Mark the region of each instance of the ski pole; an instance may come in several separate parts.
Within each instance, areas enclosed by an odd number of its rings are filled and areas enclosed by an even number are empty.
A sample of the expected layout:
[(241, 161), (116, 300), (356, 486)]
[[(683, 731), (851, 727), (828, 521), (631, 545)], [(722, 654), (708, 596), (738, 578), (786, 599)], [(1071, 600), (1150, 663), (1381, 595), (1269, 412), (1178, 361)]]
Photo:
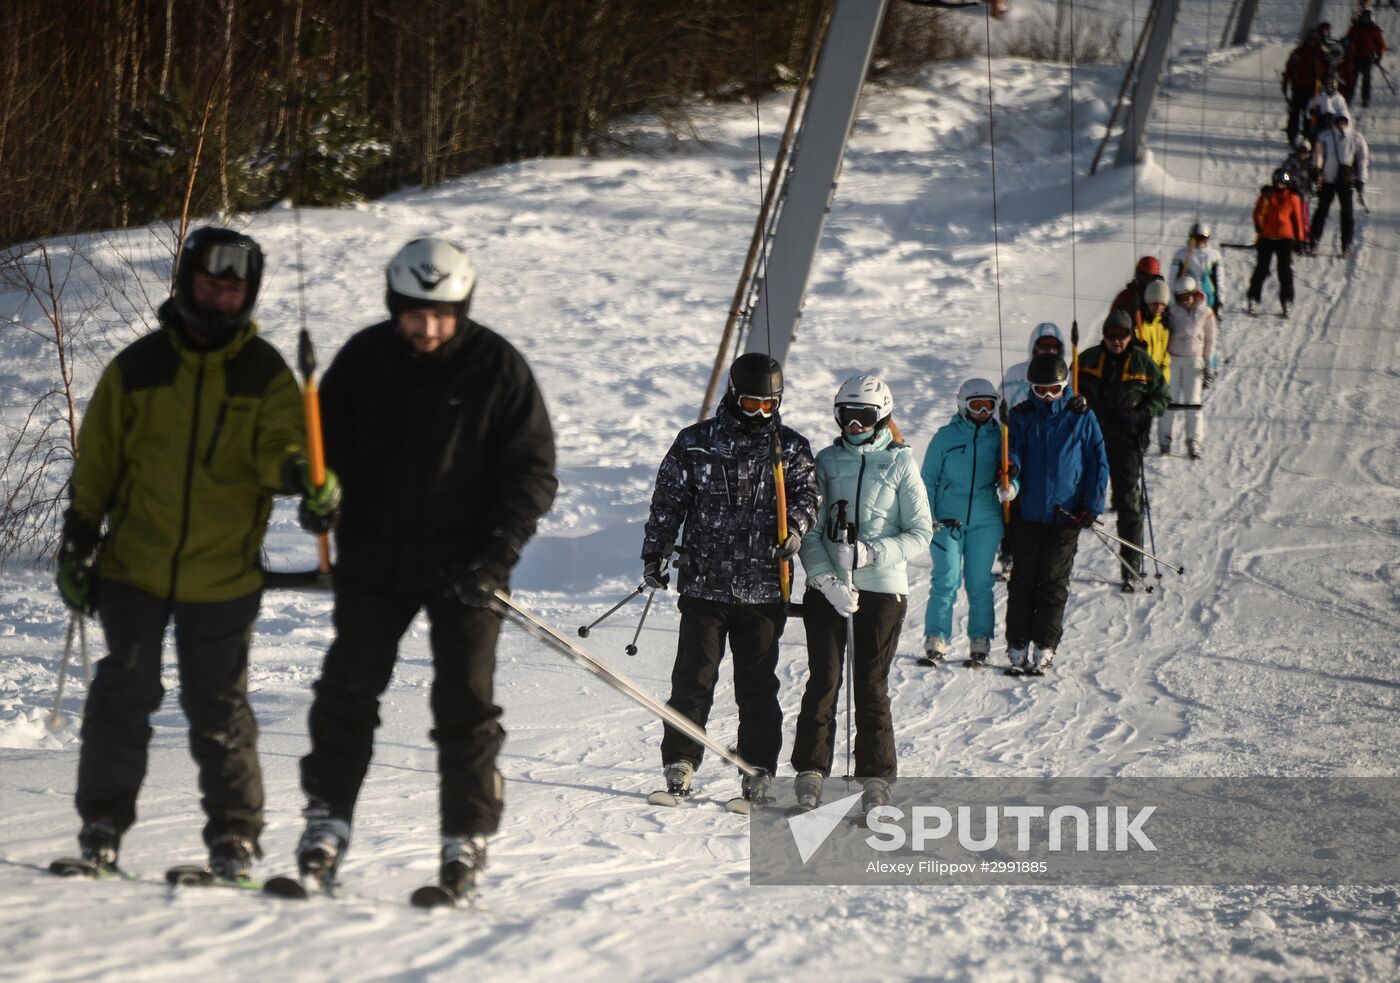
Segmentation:
[(1079, 384), (1079, 332), (1077, 319), (1072, 321), (1071, 336), (1072, 347), (1071, 372), (1072, 387), (1076, 396), (1080, 395)]
[[(846, 754), (847, 762), (845, 780), (850, 781), (853, 777), (853, 680), (855, 643), (854, 618), (853, 614), (846, 617), (846, 710)], [(835, 526), (833, 539), (839, 542), (843, 534), (847, 543), (853, 545), (857, 542), (857, 528), (855, 523), (848, 523), (847, 518), (848, 501), (839, 499), (835, 504), (836, 511)], [(854, 593), (854, 569), (855, 557), (853, 553), (851, 569), (845, 572), (846, 585)]]
[(1369, 215), (1370, 211), (1369, 207), (1365, 199), (1364, 190), (1357, 188), (1357, 197), (1365, 215)]
[[(1145, 477), (1145, 465), (1141, 457), (1139, 461), (1140, 469), (1140, 484), (1143, 500), (1143, 512), (1146, 518), (1149, 534), (1149, 542), (1154, 553), (1156, 552), (1155, 535), (1152, 518), (1150, 500), (1148, 495)], [(1154, 558), (1154, 565), (1155, 577), (1159, 583), (1162, 578), (1160, 563)]]
[(92, 682), (92, 676), (86, 632), (86, 620), (79, 615), (78, 620), (78, 629), (80, 652), (84, 673), (85, 685), (90, 687)]
[(638, 624), (631, 643), (625, 647), (626, 654), (630, 656), (635, 656), (638, 651), (636, 643), (647, 618), (657, 590), (653, 588), (647, 598), (641, 618)]
[[(1000, 426), (1001, 445), (1000, 450), (1001, 478), (1001, 486), (1003, 490), (1008, 490), (1010, 485), (1009, 464), (1009, 430), (1007, 422), (1002, 422)], [(1002, 503), (1003, 525), (1009, 525), (1011, 515), (1011, 503), (1009, 500)]]
[(1398, 94), (1396, 88), (1392, 82), (1388, 72), (1384, 68), (1378, 59), (1374, 64), (1376, 68), (1380, 71), (1382, 76), (1386, 83), (1392, 95)]
[[(298, 362), (303, 381), (304, 416), (307, 433), (307, 455), (310, 481), (318, 490), (326, 482), (323, 435), (321, 421), (318, 386), (315, 376), (316, 364), (314, 348), (308, 329), (303, 326), (300, 332), (298, 344)], [(318, 571), (323, 577), (329, 575), (331, 566), (330, 557), (329, 534), (324, 532), (318, 535)]]
[(642, 583), (602, 615), (586, 626), (580, 626), (577, 630), (579, 637), (586, 638), (592, 629), (631, 601), (640, 594), (646, 591), (646, 584)]
[(75, 632), (81, 616), (75, 612), (70, 615), (63, 657), (58, 678), (57, 689), (54, 706), (46, 721), (46, 729), (52, 733), (58, 733), (67, 727), (68, 719), (62, 708), (63, 694), (71, 658)]
[[(1096, 520), (1092, 528), (1098, 533), (1113, 541), (1136, 551), (1146, 557), (1158, 561), (1179, 575), (1184, 575), (1184, 566), (1177, 566), (1139, 546), (1108, 532), (1102, 528), (1102, 520)], [(1055, 510), (1071, 519), (1075, 518), (1072, 514), (1057, 506)]]
[(705, 730), (672, 708), (654, 699), (630, 679), (596, 658), (543, 622), (501, 589), (492, 592), (493, 610), (555, 651), (575, 662), (613, 688), (698, 743), (736, 766), (741, 772), (751, 777), (756, 774), (756, 769), (735, 752), (709, 737)]
[(1103, 531), (1096, 527), (1089, 527), (1091, 531), (1120, 565), (1125, 574), (1125, 578), (1141, 587), (1145, 593), (1152, 593), (1154, 588), (1146, 582), (1145, 578), (1134, 569), (1124, 562), (1119, 550), (1114, 548), (1113, 543)]
[[(777, 516), (777, 534), (779, 547), (787, 541), (788, 531), (786, 492), (781, 440), (775, 420), (772, 430), (771, 445)], [(790, 558), (785, 557), (779, 560), (779, 576), (780, 596), (785, 605), (790, 601), (791, 591), (791, 563)]]

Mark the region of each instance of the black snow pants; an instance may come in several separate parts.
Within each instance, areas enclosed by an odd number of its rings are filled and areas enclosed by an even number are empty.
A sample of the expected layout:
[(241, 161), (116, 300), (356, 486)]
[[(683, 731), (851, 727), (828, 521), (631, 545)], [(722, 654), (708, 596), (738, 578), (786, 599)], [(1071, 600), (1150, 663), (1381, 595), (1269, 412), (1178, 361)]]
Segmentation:
[[(676, 661), (673, 667), (668, 705), (703, 729), (708, 719), (727, 640), (732, 653), (735, 694), (739, 719), (737, 753), (755, 767), (775, 773), (782, 740), (782, 713), (778, 699), (779, 685), (776, 673), (780, 640), (787, 620), (783, 604), (730, 604), (682, 596), (678, 605), (681, 615)], [(698, 768), (705, 748), (669, 725), (665, 727), (661, 748), (663, 764), (686, 759)]]
[(207, 844), (224, 835), (238, 835), (256, 842), (263, 828), (264, 793), (256, 746), (258, 729), (247, 699), (247, 669), (252, 627), (259, 608), (260, 591), (225, 602), (169, 602), (123, 582), (103, 581), (99, 597), (99, 614), (109, 652), (99, 663), (87, 699), (81, 731), (76, 807), (84, 821), (108, 819), (121, 834), (135, 822), (137, 796), (146, 773), (151, 717), (162, 703), (161, 662), (164, 632), (173, 616), (180, 704), (188, 721), (190, 753), (196, 763), (206, 822), (203, 835)]
[(379, 698), (390, 682), (400, 639), (421, 609), (426, 609), (430, 625), (429, 641), (434, 669), (430, 700), (434, 723), (430, 736), (437, 745), (440, 782), (440, 823), (443, 836), (489, 835), (497, 830), (503, 806), (503, 785), (495, 760), (505, 738), (500, 707), (493, 703), (495, 652), (501, 618), (492, 611), (462, 604), (436, 592), (399, 593), (337, 579), (334, 615), (335, 638), (326, 656), (309, 716), (311, 751), (301, 762), (302, 788), (308, 797), (326, 802), (333, 816), (350, 821), (371, 758), (375, 728), (379, 725)]
[(1301, 129), (1307, 125), (1307, 113), (1306, 108), (1313, 95), (1311, 86), (1306, 89), (1300, 90), (1294, 87), (1288, 101), (1289, 105), (1286, 133), (1290, 146), (1295, 145)]
[(1353, 189), (1350, 185), (1333, 183), (1320, 185), (1317, 208), (1312, 218), (1311, 231), (1311, 241), (1314, 247), (1320, 242), (1333, 199), (1338, 199), (1340, 208), (1341, 236), (1341, 244), (1343, 248), (1349, 247), (1354, 234)]
[(1279, 285), (1279, 297), (1281, 303), (1290, 304), (1294, 301), (1294, 282), (1291, 262), (1295, 245), (1293, 240), (1260, 238), (1256, 245), (1256, 266), (1251, 277), (1247, 295), (1248, 299), (1258, 302), (1262, 300), (1262, 289), (1270, 273), (1271, 260), (1276, 262)]
[[(1143, 460), (1143, 450), (1139, 438), (1128, 435), (1107, 442), (1106, 450), (1109, 466), (1113, 506), (1116, 512), (1117, 533), (1120, 538), (1138, 546), (1142, 545), (1143, 531), (1141, 475)], [(1141, 554), (1127, 547), (1119, 547), (1124, 579), (1129, 579), (1128, 568), (1140, 573), (1143, 567)]]
[(1063, 632), (1063, 618), (1080, 530), (1077, 526), (1024, 521), (1014, 513), (1010, 531), (1012, 537), (1014, 562), (1008, 588), (1008, 600), (1006, 612), (1006, 639), (1009, 647), (1023, 647), (1033, 642), (1040, 648), (1057, 648)]
[[(896, 779), (897, 767), (893, 722), (887, 681), (908, 603), (904, 595), (861, 591), (854, 621), (853, 691), (855, 732), (854, 745), (854, 777)], [(838, 614), (819, 591), (808, 589), (803, 597), (803, 617), (807, 639), (809, 676), (797, 725), (791, 763), (797, 771), (813, 770), (829, 777), (834, 756), (838, 726), (837, 702), (842, 682), (847, 635), (847, 619)]]

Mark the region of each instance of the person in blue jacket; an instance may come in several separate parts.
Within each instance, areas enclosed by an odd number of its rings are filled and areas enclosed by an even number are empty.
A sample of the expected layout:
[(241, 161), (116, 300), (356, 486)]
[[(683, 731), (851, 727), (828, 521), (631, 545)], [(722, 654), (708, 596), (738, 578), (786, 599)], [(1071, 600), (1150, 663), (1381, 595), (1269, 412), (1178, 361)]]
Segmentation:
[(958, 412), (937, 432), (927, 450), (921, 472), (937, 530), (932, 542), (933, 573), (925, 615), (925, 656), (936, 663), (946, 656), (952, 632), (953, 610), (959, 583), (965, 583), (968, 605), (969, 658), (980, 663), (988, 659), (995, 620), (992, 566), (1004, 533), (1001, 503), (1015, 498), (1015, 482), (1003, 489), (1000, 483), (1001, 438), (997, 415), (1000, 395), (997, 387), (988, 380), (976, 378), (964, 382), (957, 395)]
[(1019, 470), (1019, 487), (1010, 529), (1013, 557), (1006, 615), (1008, 657), (1012, 668), (1042, 670), (1050, 666), (1062, 635), (1063, 615), (1080, 530), (1091, 526), (1104, 510), (1109, 467), (1103, 437), (1097, 419), (1081, 396), (1066, 397), (1069, 371), (1060, 357), (1047, 354), (1034, 357), (1028, 371), (1032, 397), (1018, 405), (1009, 418), (1010, 457)]
[[(815, 806), (820, 800), (821, 784), (832, 768), (837, 732), (835, 710), (849, 628), (853, 632), (852, 681), (855, 710), (854, 774), (864, 783), (862, 806), (866, 811), (889, 802), (889, 783), (896, 778), (896, 750), (887, 681), (907, 606), (907, 561), (927, 550), (934, 531), (928, 501), (913, 454), (892, 422), (893, 399), (887, 384), (871, 374), (849, 378), (836, 393), (834, 411), (841, 435), (816, 455), (816, 483), (822, 502), (814, 531), (803, 539), (799, 554), (807, 577), (803, 613), (808, 648), (809, 676), (797, 724), (791, 762), (798, 773), (795, 789), (800, 806)], [(855, 527), (855, 542), (848, 542), (838, 518), (844, 514), (846, 525)]]

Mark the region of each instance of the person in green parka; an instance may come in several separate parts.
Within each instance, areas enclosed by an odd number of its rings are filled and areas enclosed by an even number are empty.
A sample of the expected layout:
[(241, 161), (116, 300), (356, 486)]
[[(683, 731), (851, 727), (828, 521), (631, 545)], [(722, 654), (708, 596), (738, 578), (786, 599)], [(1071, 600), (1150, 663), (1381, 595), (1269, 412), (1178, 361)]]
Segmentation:
[(99, 663), (85, 704), (76, 796), (82, 857), (96, 867), (115, 868), (121, 837), (135, 821), (137, 796), (146, 771), (151, 716), (162, 702), (161, 656), (164, 631), (173, 618), (181, 703), (189, 723), (190, 749), (198, 767), (210, 868), (219, 877), (234, 878), (248, 875), (263, 826), (263, 790), (256, 750), (257, 727), (247, 699), (247, 657), (263, 581), (258, 560), (274, 494), (302, 493), (304, 516), (333, 521), (339, 491), (333, 475), (312, 489), (304, 454), (304, 424), (299, 385), (277, 351), (259, 336), (252, 316), (263, 269), (262, 251), (251, 238), (231, 230), (207, 227), (189, 234), (179, 255), (174, 293), (158, 310), (159, 328), (122, 350), (103, 371), (81, 423), (59, 558), (58, 587), (65, 603), (77, 615), (98, 614), (109, 652)]
[[(794, 789), (800, 806), (813, 807), (820, 801), (821, 787), (832, 766), (836, 737), (836, 702), (842, 679), (842, 663), (850, 630), (854, 637), (851, 684), (855, 710), (854, 773), (863, 783), (863, 810), (888, 803), (897, 768), (893, 722), (887, 683), (907, 605), (907, 561), (927, 550), (934, 531), (927, 498), (912, 452), (892, 422), (893, 399), (887, 384), (871, 374), (848, 379), (837, 392), (834, 408), (840, 436), (816, 455), (816, 481), (821, 500), (818, 525), (804, 538), (799, 553), (808, 582), (802, 609), (808, 649), (809, 679), (802, 702), (790, 761), (798, 773)], [(844, 512), (847, 524), (855, 526), (856, 542), (849, 542), (837, 519)]]
[(924, 656), (935, 663), (946, 657), (952, 633), (953, 609), (959, 585), (964, 583), (968, 600), (969, 660), (986, 663), (995, 627), (995, 609), (993, 565), (1004, 531), (1001, 502), (1014, 500), (1017, 486), (1013, 480), (1001, 486), (1001, 435), (997, 411), (1001, 392), (991, 381), (974, 377), (961, 386), (957, 396), (958, 412), (937, 432), (926, 451), (921, 473), (937, 528), (932, 543), (933, 571), (925, 614)]

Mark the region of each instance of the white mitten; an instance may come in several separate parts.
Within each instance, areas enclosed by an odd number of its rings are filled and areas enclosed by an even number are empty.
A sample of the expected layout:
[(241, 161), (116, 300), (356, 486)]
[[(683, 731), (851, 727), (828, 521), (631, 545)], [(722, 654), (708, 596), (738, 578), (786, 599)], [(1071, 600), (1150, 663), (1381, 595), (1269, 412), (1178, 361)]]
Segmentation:
[(811, 585), (819, 590), (837, 613), (848, 618), (858, 610), (859, 592), (831, 574), (821, 574), (810, 581)]
[(996, 487), (996, 494), (999, 502), (1004, 503), (1010, 502), (1016, 498), (1018, 490), (1016, 486), (1012, 484), (1008, 484), (1004, 487), (998, 484)]
[(834, 557), (837, 567), (843, 571), (849, 571), (866, 565), (872, 561), (872, 551), (865, 543), (859, 542), (852, 544), (839, 542), (834, 545)]

